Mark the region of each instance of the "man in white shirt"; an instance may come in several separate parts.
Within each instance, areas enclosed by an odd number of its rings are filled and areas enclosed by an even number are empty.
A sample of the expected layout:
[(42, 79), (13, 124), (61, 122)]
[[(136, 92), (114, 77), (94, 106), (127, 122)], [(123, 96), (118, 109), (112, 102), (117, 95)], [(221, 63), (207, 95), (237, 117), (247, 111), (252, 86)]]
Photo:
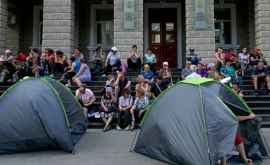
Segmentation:
[(119, 71), (121, 66), (120, 53), (119, 53), (117, 48), (116, 47), (112, 47), (111, 50), (108, 55), (106, 59), (105, 66), (106, 70), (106, 74), (109, 74), (107, 73), (112, 72), (112, 69), (115, 69)]

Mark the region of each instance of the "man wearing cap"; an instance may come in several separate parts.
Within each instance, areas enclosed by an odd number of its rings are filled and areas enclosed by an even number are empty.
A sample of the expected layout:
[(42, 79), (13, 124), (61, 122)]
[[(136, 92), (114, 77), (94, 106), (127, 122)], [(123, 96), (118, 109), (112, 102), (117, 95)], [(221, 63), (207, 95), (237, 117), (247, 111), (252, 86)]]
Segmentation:
[(161, 83), (162, 85), (161, 86), (165, 88), (163, 89), (167, 88), (170, 83), (172, 83), (172, 76), (171, 72), (169, 68), (169, 64), (166, 60), (164, 63), (163, 61), (163, 65), (159, 73), (159, 74), (162, 78), (162, 83)]
[(112, 72), (112, 69), (120, 70), (121, 65), (120, 54), (118, 51), (119, 50), (115, 47), (112, 47), (111, 50), (108, 55), (106, 59), (105, 66), (106, 70), (106, 74), (109, 74), (107, 73)]

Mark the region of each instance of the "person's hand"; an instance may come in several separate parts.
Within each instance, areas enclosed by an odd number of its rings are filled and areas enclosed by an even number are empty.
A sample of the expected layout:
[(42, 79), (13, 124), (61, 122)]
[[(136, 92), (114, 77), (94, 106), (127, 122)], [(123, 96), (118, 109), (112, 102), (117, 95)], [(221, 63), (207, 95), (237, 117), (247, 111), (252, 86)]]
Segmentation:
[(254, 113), (250, 113), (249, 118), (251, 120), (256, 118), (256, 115)]

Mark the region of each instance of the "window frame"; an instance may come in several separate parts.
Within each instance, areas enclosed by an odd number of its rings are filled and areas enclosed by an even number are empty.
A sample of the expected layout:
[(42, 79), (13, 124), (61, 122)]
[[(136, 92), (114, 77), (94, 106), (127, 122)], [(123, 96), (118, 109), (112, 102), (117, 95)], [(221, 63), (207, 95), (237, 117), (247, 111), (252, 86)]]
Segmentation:
[[(231, 20), (230, 18), (231, 26), (231, 42), (230, 44), (220, 43), (216, 43), (216, 46), (219, 47), (227, 48), (238, 47), (237, 40), (237, 25), (236, 18), (237, 20), (236, 11), (236, 5), (231, 3), (221, 3), (219, 4), (215, 4), (214, 8), (215, 10), (218, 9), (230, 9), (231, 15)], [(227, 20), (222, 21), (220, 20), (216, 20), (214, 17), (214, 23), (219, 22), (230, 22)]]

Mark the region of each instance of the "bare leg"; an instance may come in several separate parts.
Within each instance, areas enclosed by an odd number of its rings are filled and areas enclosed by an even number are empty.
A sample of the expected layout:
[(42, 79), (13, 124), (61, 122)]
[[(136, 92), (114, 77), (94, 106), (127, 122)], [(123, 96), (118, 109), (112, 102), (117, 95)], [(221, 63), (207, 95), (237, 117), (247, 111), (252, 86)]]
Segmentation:
[(227, 163), (227, 159), (225, 158), (224, 157), (221, 161), (220, 165), (229, 165)]
[(113, 117), (111, 114), (106, 122), (104, 129), (104, 131), (107, 131), (112, 121)]
[(131, 128), (129, 129), (133, 130), (135, 126), (135, 122), (134, 109), (131, 109), (130, 111), (132, 118), (131, 124)]
[(139, 112), (139, 117), (143, 116), (142, 115), (145, 111), (146, 110), (142, 110), (140, 111)]
[(84, 109), (83, 107), (85, 117), (87, 117), (88, 111), (88, 109), (84, 107)]
[(252, 76), (253, 80), (254, 88), (256, 90), (258, 90), (258, 77), (256, 76)]
[(103, 122), (106, 124), (107, 123), (107, 119), (104, 117), (102, 117)]
[(244, 146), (244, 144), (242, 143), (238, 145), (237, 144), (236, 148), (239, 153), (242, 160), (245, 161), (246, 164), (248, 165), (252, 165), (252, 160), (247, 158)]
[(266, 79), (267, 85), (267, 89), (270, 90), (270, 76), (267, 76)]

